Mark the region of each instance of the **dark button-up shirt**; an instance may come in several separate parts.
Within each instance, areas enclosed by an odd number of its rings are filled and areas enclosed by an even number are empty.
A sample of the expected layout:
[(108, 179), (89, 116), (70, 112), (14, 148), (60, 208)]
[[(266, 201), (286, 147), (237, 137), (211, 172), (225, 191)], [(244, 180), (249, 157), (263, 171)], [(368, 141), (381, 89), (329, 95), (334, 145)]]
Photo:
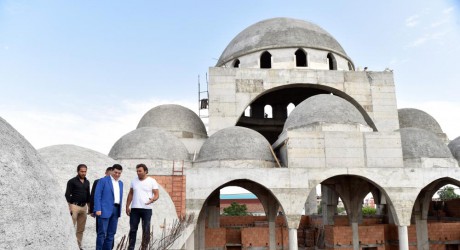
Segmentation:
[(80, 203), (89, 203), (90, 201), (90, 185), (89, 181), (85, 178), (83, 183), (81, 182), (79, 177), (77, 176), (73, 178), (68, 181), (66, 190), (65, 195), (67, 202), (71, 203), (75, 202)]

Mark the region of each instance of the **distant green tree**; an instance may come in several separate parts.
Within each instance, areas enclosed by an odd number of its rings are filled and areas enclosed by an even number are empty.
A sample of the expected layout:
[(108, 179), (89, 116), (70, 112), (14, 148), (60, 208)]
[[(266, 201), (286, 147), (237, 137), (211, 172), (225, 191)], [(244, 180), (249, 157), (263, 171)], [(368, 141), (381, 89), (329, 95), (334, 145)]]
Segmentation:
[(440, 189), (437, 193), (438, 194), (440, 199), (444, 201), (447, 200), (455, 199), (460, 198), (460, 195), (456, 194), (454, 190), (454, 187), (450, 186), (444, 186), (444, 187)]
[(240, 204), (236, 202), (232, 202), (230, 206), (226, 208), (223, 209), (224, 212), (223, 215), (228, 216), (243, 216), (248, 215), (247, 210), (247, 206), (244, 204)]
[(363, 207), (362, 208), (362, 214), (365, 216), (371, 215), (375, 215), (377, 211), (376, 209), (371, 207), (365, 206)]

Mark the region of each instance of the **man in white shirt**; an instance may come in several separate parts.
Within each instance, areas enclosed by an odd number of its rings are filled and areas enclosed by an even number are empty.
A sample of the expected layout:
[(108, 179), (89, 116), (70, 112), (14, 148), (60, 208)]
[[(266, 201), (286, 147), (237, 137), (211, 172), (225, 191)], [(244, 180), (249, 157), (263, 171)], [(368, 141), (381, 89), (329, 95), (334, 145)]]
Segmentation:
[(130, 219), (129, 246), (128, 250), (134, 250), (135, 246), (138, 227), (140, 220), (142, 220), (142, 228), (143, 232), (142, 243), (141, 242), (142, 247), (147, 247), (150, 240), (150, 224), (152, 213), (152, 205), (159, 197), (159, 189), (156, 180), (148, 176), (148, 169), (145, 164), (137, 164), (136, 169), (138, 177), (133, 179), (130, 186), (130, 190), (128, 194), (126, 205), (126, 212)]

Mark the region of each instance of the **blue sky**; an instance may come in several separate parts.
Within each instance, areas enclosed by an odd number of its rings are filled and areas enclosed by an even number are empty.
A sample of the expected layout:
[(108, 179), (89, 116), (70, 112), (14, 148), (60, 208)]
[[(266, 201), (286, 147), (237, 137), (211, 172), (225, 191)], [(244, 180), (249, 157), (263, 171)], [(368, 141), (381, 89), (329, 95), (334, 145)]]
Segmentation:
[(74, 144), (93, 149), (107, 154), (117, 139), (135, 128), (142, 115), (154, 106), (165, 103), (177, 103), (197, 110), (197, 76), (201, 75), (202, 83), (209, 66), (213, 66), (231, 39), (248, 26), (264, 19), (276, 17), (290, 17), (311, 21), (321, 26), (336, 38), (358, 67), (381, 71), (388, 67), (394, 70), (395, 80), (399, 107), (412, 107), (424, 110), (436, 118), (451, 140), (460, 136), (460, 102), (458, 98), (460, 91), (460, 0), (414, 1), (287, 1), (65, 1), (1, 0), (0, 8), (0, 116), (9, 122), (37, 148), (57, 144)]

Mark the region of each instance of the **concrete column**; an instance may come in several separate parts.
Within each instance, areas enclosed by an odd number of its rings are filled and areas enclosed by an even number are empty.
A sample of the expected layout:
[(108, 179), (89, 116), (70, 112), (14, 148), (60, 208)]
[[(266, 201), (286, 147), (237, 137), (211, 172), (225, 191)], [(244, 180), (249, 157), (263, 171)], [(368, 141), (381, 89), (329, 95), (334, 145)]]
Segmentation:
[(353, 222), (351, 223), (352, 229), (352, 238), (353, 248), (354, 250), (358, 250), (360, 249), (359, 238), (359, 229), (358, 224), (357, 222)]
[(285, 120), (287, 117), (287, 105), (281, 104), (277, 104), (272, 106), (273, 118), (279, 120)]
[(334, 225), (334, 216), (336, 211), (337, 203), (338, 200), (337, 193), (333, 190), (324, 185), (321, 185), (322, 205), (322, 210), (323, 224), (326, 225)]
[(207, 210), (208, 228), (219, 228), (220, 226), (220, 192), (218, 191), (212, 194), (209, 198), (207, 202)]
[(305, 215), (309, 215), (316, 214), (318, 210), (317, 199), (317, 195), (316, 188), (313, 188), (310, 192), (304, 207), (305, 211)]
[(289, 228), (289, 250), (298, 250), (298, 243), (297, 232), (297, 228)]
[(195, 249), (205, 249), (205, 216), (201, 216), (198, 221), (194, 233), (195, 238), (194, 241)]
[(264, 106), (260, 104), (254, 104), (252, 105), (251, 106), (251, 117), (254, 118), (264, 118)]
[(194, 250), (195, 248), (195, 229), (190, 235), (188, 239), (186, 241), (185, 246), (185, 250)]
[(398, 226), (399, 245), (399, 250), (409, 250), (408, 233), (408, 231), (407, 226)]
[(420, 250), (429, 250), (429, 243), (428, 234), (427, 221), (426, 219), (416, 218), (421, 216), (416, 216), (415, 222), (416, 226), (417, 245), (417, 249)]
[(276, 200), (273, 197), (269, 196), (268, 199), (267, 205), (268, 205), (267, 209), (268, 211), (267, 215), (269, 226), (269, 249), (272, 250), (276, 250), (276, 220), (278, 208), (278, 204)]

